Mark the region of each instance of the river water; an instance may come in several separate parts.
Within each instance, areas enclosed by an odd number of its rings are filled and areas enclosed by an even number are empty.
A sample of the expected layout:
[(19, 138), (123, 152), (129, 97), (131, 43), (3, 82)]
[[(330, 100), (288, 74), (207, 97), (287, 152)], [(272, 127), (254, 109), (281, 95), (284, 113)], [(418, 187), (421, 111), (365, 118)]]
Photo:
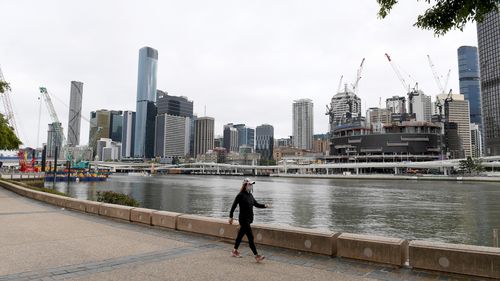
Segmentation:
[[(368, 234), (402, 238), (488, 246), (493, 246), (493, 229), (500, 229), (500, 183), (470, 183), (458, 182), (371, 180), (305, 179), (265, 177), (257, 177), (253, 195), (259, 202), (273, 204), (271, 209), (255, 209), (255, 222), (294, 226), (363, 234)], [(69, 193), (74, 198), (95, 200), (97, 191), (108, 190), (125, 193), (137, 199), (142, 207), (214, 217), (227, 218), (232, 203), (241, 186), (243, 177), (173, 175), (146, 177), (121, 175), (115, 174), (109, 178), (107, 182), (85, 183), (58, 183), (57, 190)]]

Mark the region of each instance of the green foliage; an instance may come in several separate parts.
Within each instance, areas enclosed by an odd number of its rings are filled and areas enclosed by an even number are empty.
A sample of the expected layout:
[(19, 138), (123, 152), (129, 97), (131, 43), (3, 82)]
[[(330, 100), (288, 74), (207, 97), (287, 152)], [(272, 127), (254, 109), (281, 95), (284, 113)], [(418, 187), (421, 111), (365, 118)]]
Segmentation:
[(267, 160), (265, 159), (261, 159), (259, 163), (260, 166), (272, 166), (276, 165), (276, 160), (272, 159)]
[(60, 192), (56, 190), (49, 188), (41, 187), (43, 188), (37, 187), (31, 187), (31, 189), (38, 191), (54, 194), (62, 196), (69, 197), (66, 193)]
[(7, 121), (1, 113), (0, 116), (0, 150), (15, 150), (19, 148), (19, 146), (22, 142), (18, 139), (13, 130), (9, 125)]
[(461, 160), (459, 163), (459, 171), (466, 174), (472, 174), (474, 171), (477, 175), (478, 174), (483, 171), (484, 171), (484, 167), (482, 164), (482, 160), (478, 158), (474, 159), (471, 157), (467, 157), (467, 159), (465, 160)]
[(100, 202), (115, 204), (130, 206), (134, 207), (138, 207), (139, 203), (133, 198), (125, 194), (115, 192), (111, 191), (98, 191), (97, 194), (98, 196), (97, 201)]
[[(462, 30), (467, 22), (473, 21), (482, 22), (486, 14), (493, 11), (499, 11), (499, 0), (437, 0), (433, 6), (426, 10), (423, 15), (419, 15), (415, 24), (418, 28), (431, 30), (438, 36), (443, 35), (454, 28)], [(391, 10), (398, 2), (398, 0), (377, 0), (380, 7), (378, 14), (379, 18), (384, 18), (389, 14)], [(430, 0), (424, 0), (424, 2), (430, 3)]]
[(0, 81), (0, 94), (3, 93), (4, 93), (9, 90), (11, 89), (9, 83), (8, 83), (4, 81)]

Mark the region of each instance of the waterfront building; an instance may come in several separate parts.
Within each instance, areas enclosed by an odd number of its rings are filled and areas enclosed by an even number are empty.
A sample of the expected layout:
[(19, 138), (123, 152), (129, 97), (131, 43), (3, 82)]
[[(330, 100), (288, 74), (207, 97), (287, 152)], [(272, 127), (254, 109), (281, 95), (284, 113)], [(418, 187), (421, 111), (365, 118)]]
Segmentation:
[(480, 125), (482, 121), (481, 111), (480, 88), (480, 83), (479, 60), (477, 47), (469, 46), (462, 46), (457, 49), (458, 60), (460, 94), (464, 95), (465, 100), (469, 101), (470, 111), (470, 117), (471, 123), (479, 124)]
[(406, 97), (394, 96), (386, 99), (386, 107), (391, 113), (398, 114), (403, 114), (407, 112), (406, 107)]
[(416, 121), (431, 121), (432, 113), (432, 106), (431, 97), (424, 94), (424, 92), (420, 90), (416, 90), (409, 93), (412, 97), (409, 103), (409, 110), (410, 114), (415, 114)]
[(479, 124), (472, 123), (470, 124), (471, 134), (471, 147), (472, 151), (471, 152), (471, 156), (475, 158), (480, 157), (482, 157), (483, 153), (482, 149), (483, 145), (481, 132)]
[(111, 139), (116, 142), (121, 142), (122, 140), (123, 117), (123, 112), (121, 111), (110, 111), (110, 122), (111, 122), (109, 127), (110, 129), (110, 134), (109, 134)]
[(234, 127), (233, 123), (229, 123), (229, 124), (224, 125), (223, 138), (223, 146), (229, 154), (229, 152), (238, 152), (238, 140), (239, 142), (238, 135), (238, 130)]
[(257, 153), (260, 153), (262, 160), (268, 160), (272, 159), (274, 144), (274, 129), (272, 125), (267, 124), (263, 124), (256, 127), (256, 144), (255, 149)]
[(58, 158), (63, 158), (62, 154), (61, 156), (61, 151), (63, 140), (62, 136), (63, 132), (62, 124), (60, 122), (58, 123), (54, 122), (48, 125), (47, 143), (46, 152), (46, 157), (50, 158), (55, 157), (56, 149), (57, 146), (57, 150)]
[(155, 106), (157, 90), (157, 73), (158, 51), (150, 47), (144, 47), (139, 50), (138, 75), (137, 92), (135, 136), (134, 145), (134, 156), (137, 157), (152, 158), (154, 154), (154, 134), (156, 114), (156, 104)]
[(183, 158), (189, 154), (189, 136), (190, 138), (191, 121), (189, 117), (176, 116), (167, 114), (163, 114), (156, 117), (155, 144), (155, 156), (158, 157), (170, 159), (177, 158)]
[(482, 115), (482, 124), (486, 155), (500, 155), (500, 116), (499, 112), (500, 96), (500, 39), (500, 13), (493, 11), (486, 15), (482, 23), (477, 23), (478, 50), (479, 54), (481, 99)]
[(123, 115), (122, 140), (122, 157), (127, 158), (133, 157), (134, 155), (133, 151), (134, 147), (135, 120), (135, 112), (131, 111), (125, 111), (124, 110)]
[(96, 155), (98, 161), (119, 161), (121, 158), (121, 144), (120, 142), (116, 142), (109, 138), (102, 138), (97, 141), (97, 151)]
[(446, 144), (449, 153), (448, 157), (453, 158), (464, 158), (472, 155), (471, 140), (470, 118), (469, 103), (466, 99), (465, 101), (464, 95), (454, 94), (441, 94), (436, 97), (444, 106), (445, 122), (452, 123), (456, 123), (457, 127), (458, 141), (458, 145)]
[[(115, 111), (111, 110), (101, 109), (102, 110), (92, 111), (90, 115), (89, 140), (89, 146), (93, 148), (93, 151), (96, 151), (97, 147), (96, 140), (103, 138), (108, 138), (114, 140), (112, 141), (121, 142), (122, 136), (122, 130), (123, 122), (122, 111)], [(100, 126), (100, 131), (97, 130)]]
[(336, 128), (333, 133), (329, 159), (330, 161), (339, 162), (388, 162), (411, 161), (430, 161), (437, 160), (441, 157), (442, 145), (441, 128), (438, 124), (422, 121), (404, 121), (400, 123), (387, 124), (383, 126), (383, 132), (374, 134), (366, 122), (359, 121)]
[(70, 81), (70, 102), (68, 122), (68, 136), (67, 140), (68, 146), (78, 146), (80, 143), (81, 114), (82, 104), (83, 86), (83, 82), (74, 81)]
[(238, 147), (245, 146), (251, 147), (253, 150), (255, 146), (255, 129), (247, 127), (246, 126), (245, 124), (237, 124), (233, 126), (238, 130)]
[(214, 122), (215, 124), (214, 118), (210, 117), (200, 117), (195, 119), (194, 124), (194, 157), (204, 154), (208, 151), (212, 149), (217, 146), (214, 146)]
[(313, 104), (312, 100), (308, 99), (301, 99), (293, 101), (293, 144), (296, 148), (307, 149), (311, 150), (314, 130), (313, 129), (313, 114), (314, 116), (313, 108)]
[(328, 114), (329, 116), (330, 131), (332, 131), (338, 126), (345, 124), (350, 123), (352, 118), (355, 118), (361, 116), (361, 99), (352, 91), (346, 87), (345, 87), (344, 91), (338, 93), (332, 97), (330, 105), (328, 108), (327, 116)]
[(300, 164), (309, 164), (314, 163), (317, 158), (322, 156), (322, 154), (313, 152), (309, 150), (292, 147), (280, 147), (273, 150), (273, 158), (277, 163), (281, 163)]

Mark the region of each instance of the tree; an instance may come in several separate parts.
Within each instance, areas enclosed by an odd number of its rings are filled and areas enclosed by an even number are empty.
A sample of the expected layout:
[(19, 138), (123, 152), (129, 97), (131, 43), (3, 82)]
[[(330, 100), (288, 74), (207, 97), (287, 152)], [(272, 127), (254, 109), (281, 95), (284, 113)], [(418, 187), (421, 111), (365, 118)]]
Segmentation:
[(17, 137), (13, 131), (13, 130), (9, 125), (7, 121), (1, 113), (0, 116), (0, 150), (13, 150), (18, 149), (18, 148), (21, 143), (21, 142)]
[[(437, 0), (433, 6), (426, 10), (424, 14), (418, 16), (417, 21), (413, 26), (423, 29), (433, 30), (434, 34), (440, 36), (455, 28), (461, 30), (462, 30), (467, 22), (473, 21), (482, 22), (486, 14), (494, 11), (499, 12), (499, 0)], [(398, 0), (376, 0), (379, 4), (380, 8), (378, 15), (380, 18), (384, 18), (389, 14), (391, 10), (398, 2)], [(430, 4), (431, 0), (424, 0), (426, 2)]]
[(0, 94), (2, 94), (9, 90), (10, 90), (10, 86), (9, 83), (8, 83), (4, 81), (0, 81)]
[(473, 158), (469, 156), (466, 160), (463, 160), (459, 161), (459, 170), (464, 173), (468, 174), (472, 174), (473, 171), (477, 174), (478, 174), (484, 171), (484, 166), (482, 163), (482, 159), (478, 158), (473, 159)]

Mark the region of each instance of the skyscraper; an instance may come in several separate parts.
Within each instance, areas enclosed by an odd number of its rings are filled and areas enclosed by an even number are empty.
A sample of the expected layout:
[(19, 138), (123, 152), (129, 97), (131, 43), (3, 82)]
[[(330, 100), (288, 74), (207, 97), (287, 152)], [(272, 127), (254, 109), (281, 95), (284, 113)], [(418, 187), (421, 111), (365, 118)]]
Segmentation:
[(272, 125), (264, 124), (256, 127), (256, 146), (255, 148), (257, 153), (260, 153), (262, 160), (268, 160), (272, 159), (273, 155), (274, 141), (274, 129)]
[(401, 114), (406, 113), (406, 97), (394, 96), (390, 98), (387, 98), (386, 101), (386, 107), (390, 112), (391, 113)]
[(470, 109), (470, 115), (471, 123), (481, 124), (482, 120), (481, 115), (480, 86), (480, 82), (479, 63), (477, 47), (469, 46), (462, 46), (457, 49), (458, 59), (459, 76), (460, 94), (464, 94), (465, 100), (469, 101)]
[(330, 131), (333, 131), (337, 126), (351, 122), (352, 118), (357, 117), (361, 115), (361, 99), (353, 92), (346, 87), (344, 91), (338, 93), (332, 97), (328, 113), (329, 117)]
[(500, 115), (498, 107), (500, 103), (500, 36), (500, 12), (491, 12), (485, 16), (483, 22), (477, 24), (479, 58), (481, 89), (482, 121), (484, 140), (486, 150), (483, 152), (487, 155), (500, 155)]
[(418, 90), (413, 92), (412, 93), (413, 97), (410, 101), (409, 106), (411, 110), (409, 110), (410, 113), (414, 113), (416, 117), (416, 121), (431, 121), (432, 113), (432, 106), (431, 97), (424, 94), (423, 91)]
[(311, 150), (313, 142), (313, 105), (312, 100), (308, 99), (301, 99), (299, 100), (295, 100), (293, 104), (293, 144), (296, 148), (307, 149)]
[(83, 82), (71, 81), (70, 86), (70, 104), (68, 122), (68, 145), (75, 146), (80, 145), (80, 138), (81, 116), (82, 103), (83, 87)]
[(137, 91), (136, 116), (134, 151), (134, 155), (137, 157), (141, 157), (150, 158), (154, 156), (154, 135), (156, 111), (156, 104), (155, 106), (157, 89), (156, 80), (157, 73), (158, 51), (150, 47), (144, 47), (139, 50), (138, 74)]
[(194, 131), (195, 129), (194, 138), (194, 155), (195, 157), (199, 155), (205, 154), (208, 150), (212, 150), (214, 147), (214, 118), (208, 117), (200, 117), (195, 120), (194, 125)]
[(246, 125), (244, 124), (237, 124), (233, 126), (238, 130), (238, 147), (245, 146), (252, 148), (252, 150), (254, 149), (255, 139), (254, 141), (255, 135), (255, 130), (252, 128), (246, 127)]
[(233, 123), (229, 123), (229, 124), (224, 125), (223, 136), (223, 143), (224, 147), (228, 153), (231, 152), (238, 152), (238, 132), (237, 128), (234, 127)]
[(191, 124), (189, 117), (176, 116), (167, 114), (161, 114), (156, 117), (156, 127), (155, 134), (156, 132), (155, 143), (155, 156), (164, 158), (185, 157), (189, 152), (189, 140)]
[[(453, 95), (441, 94), (436, 97), (444, 104), (444, 112), (447, 123), (455, 123), (458, 136), (458, 140), (455, 145), (448, 144), (448, 149), (451, 154), (450, 157), (455, 158), (462, 158), (472, 156), (471, 136), (469, 102), (464, 99), (464, 95), (452, 94)], [(446, 97), (452, 98), (449, 101), (445, 102)], [(448, 129), (455, 129), (451, 124)]]
[(122, 140), (123, 117), (123, 112), (121, 111), (110, 111), (110, 127), (109, 125), (110, 131), (110, 137), (113, 141), (117, 142), (121, 142)]
[(133, 157), (134, 153), (133, 154), (134, 144), (135, 122), (135, 112), (131, 111), (124, 111), (123, 114), (122, 138), (122, 157)]
[(48, 130), (47, 141), (47, 147), (46, 149), (47, 153), (47, 157), (55, 157), (56, 146), (57, 150), (58, 158), (62, 158), (61, 152), (62, 144), (62, 139), (63, 127), (62, 129), (61, 123), (54, 123), (56, 122), (49, 124)]

